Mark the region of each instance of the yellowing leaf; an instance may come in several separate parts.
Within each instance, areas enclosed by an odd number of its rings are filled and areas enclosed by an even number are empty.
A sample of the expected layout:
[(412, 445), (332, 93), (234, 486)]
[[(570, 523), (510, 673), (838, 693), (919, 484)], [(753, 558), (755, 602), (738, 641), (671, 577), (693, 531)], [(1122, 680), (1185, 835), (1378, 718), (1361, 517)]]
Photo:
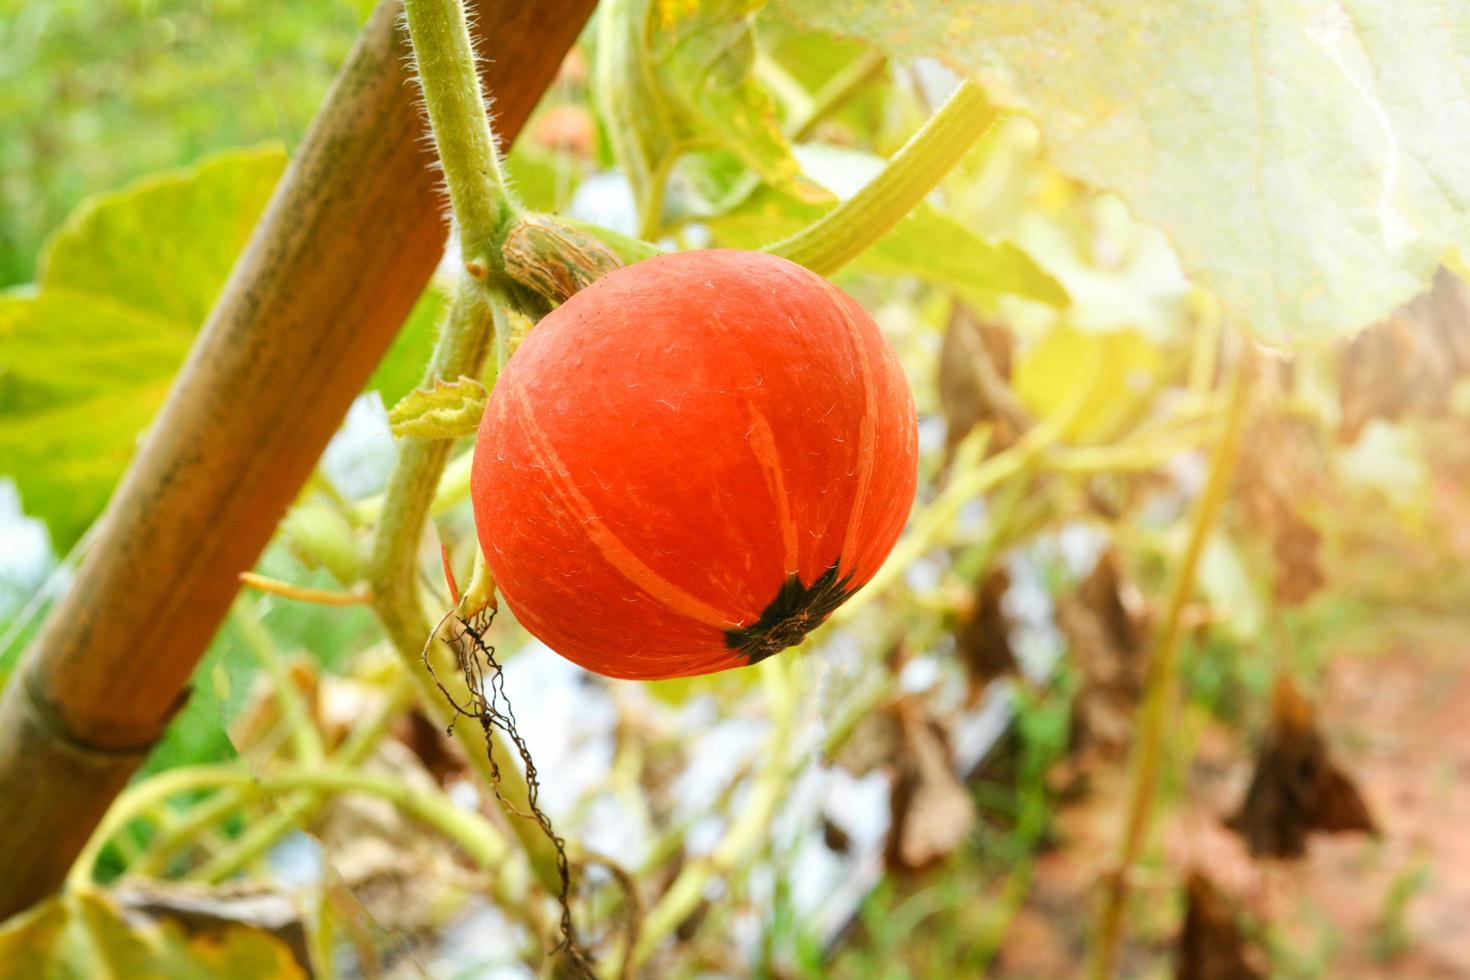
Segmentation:
[(1164, 361), (1161, 351), (1136, 330), (1095, 333), (1060, 326), (1048, 332), (1041, 342), (1021, 355), (1014, 369), (1013, 386), (1018, 396), (1035, 418), (1048, 418), (1082, 386), (1091, 386), (1083, 405), (1063, 437), (1077, 442), (1105, 439), (1137, 411), (1141, 400), (1151, 392)]
[(419, 388), (410, 392), (391, 409), (388, 417), (393, 436), (433, 439), (450, 439), (473, 435), (477, 430), (488, 396), (486, 389), (476, 379), (461, 377), (451, 383), (438, 379), (431, 388)]
[(66, 550), (101, 510), (133, 452), (138, 438), (163, 400), (169, 384), (285, 166), (285, 154), (278, 146), (219, 155), (191, 168), (140, 181), (119, 192), (88, 200), (54, 236), (43, 255), (38, 287), (0, 295), (0, 473), (17, 482), (26, 510), (45, 520), (56, 548)]
[(79, 891), (52, 898), (0, 925), (0, 974), (20, 978), (166, 977), (187, 980), (228, 977), (238, 980), (271, 980), (307, 976), (286, 945), (269, 932), (242, 924), (187, 937), (177, 925), (148, 922), (137, 924), (124, 919), (120, 910), (101, 892)]
[(681, 0), (611, 0), (600, 8), (594, 93), (618, 163), (630, 183), (641, 212), (641, 236), (654, 237), (661, 224), (662, 185), (675, 161), (691, 150), (721, 149), (767, 181), (796, 193), (799, 168), (779, 124), (770, 96), (752, 78), (756, 44), (751, 17), (761, 0), (718, 0), (704, 4)]
[[(217, 154), (192, 167), (154, 176), (84, 202), (46, 245), (37, 285), (0, 293), (0, 474), (17, 482), (26, 511), (45, 520), (54, 546), (65, 552), (100, 512), (128, 463), (263, 210), (287, 161), (279, 145)], [(391, 402), (413, 387), (420, 376), (443, 297), (432, 286), (421, 298), (369, 384)]]
[(979, 79), (996, 102), (1035, 116), (1053, 162), (1074, 178), (1119, 192), (1139, 216), (1166, 229), (1189, 276), (1219, 296), (1227, 313), (1250, 324), (1262, 340), (1285, 345), (1330, 338), (1380, 319), (1424, 287), (1447, 248), (1470, 242), (1470, 95), (1464, 66), (1470, 62), (1470, 6), (1381, 0), (1218, 0), (1184, 4), (1176, 0), (989, 2), (780, 0), (781, 8), (803, 25), (867, 41), (899, 59), (934, 56)]

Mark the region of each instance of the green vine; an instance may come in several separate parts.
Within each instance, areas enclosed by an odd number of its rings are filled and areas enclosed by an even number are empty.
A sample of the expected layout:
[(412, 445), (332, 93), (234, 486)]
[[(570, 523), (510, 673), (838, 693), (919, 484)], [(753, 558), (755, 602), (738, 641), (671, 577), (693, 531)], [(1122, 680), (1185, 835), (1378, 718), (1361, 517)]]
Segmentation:
[(202, 789), (233, 788), (247, 796), (262, 796), (306, 790), (315, 793), (363, 792), (394, 803), (397, 807), (452, 839), (487, 871), (500, 867), (509, 852), (505, 841), (483, 817), (462, 808), (442, 792), (412, 788), (399, 779), (366, 773), (341, 765), (294, 766), (258, 778), (237, 765), (204, 765), (172, 769), (129, 788), (117, 798), (78, 857), (66, 882), (70, 889), (88, 885), (103, 845), (131, 821), (176, 795)]
[[(423, 384), (483, 376), (487, 358), (494, 350), (492, 381), (507, 357), (506, 311), (524, 290), (506, 277), (501, 245), (520, 210), (506, 185), (481, 92), (463, 6), (458, 0), (407, 0), (407, 20), (434, 137), (448, 184), (466, 266), (432, 355)], [(418, 575), (417, 554), (424, 526), (453, 445), (449, 439), (408, 438), (401, 441), (399, 458), (388, 483), (368, 565), (374, 609), (397, 653), (407, 666), (425, 708), (448, 725), (456, 716), (455, 704), (470, 703), (469, 679), (444, 670), (456, 690), (441, 689), (422, 668), (421, 659), (447, 655), (436, 640), (452, 638), (429, 624)], [(453, 728), (478, 776), (497, 793), (512, 814), (536, 813), (534, 790), (513, 766), (498, 766), (494, 757), (512, 758), (503, 739), (488, 724), (480, 734), (464, 726)], [(563, 910), (563, 947), (575, 963), (579, 957), (569, 923), (567, 863), (559, 840), (541, 832), (544, 816), (534, 823), (511, 817), (510, 828), (521, 844), (541, 885), (560, 900)]]
[(405, 12), (424, 99), (459, 232), (462, 254), (468, 265), (478, 261), (493, 270), (501, 269), (499, 244), (506, 226), (520, 210), (507, 188), (478, 77), (473, 47), (462, 4), (456, 0), (405, 0)]
[[(155, 876), (163, 874), (174, 855), (194, 841), (199, 834), (249, 803), (253, 797), (239, 787), (225, 787), (161, 827), (144, 852), (127, 866), (129, 873)], [(285, 800), (276, 812), (253, 824), (231, 849), (213, 858), (196, 876), (215, 882), (245, 866), (297, 825), (321, 802), (319, 794), (303, 793)], [(330, 767), (349, 768), (358, 765), (376, 748), (392, 721), (408, 703), (410, 692), (400, 677), (394, 679), (382, 704), (350, 732), (346, 739), (324, 762)]]
[(978, 141), (994, 131), (998, 115), (977, 84), (966, 80), (934, 115), (894, 156), (879, 175), (856, 194), (801, 231), (766, 247), (765, 251), (784, 257), (823, 275), (830, 275), (860, 254), (908, 215)]
[(1131, 780), (1118, 858), (1103, 890), (1094, 928), (1094, 938), (1087, 973), (1094, 980), (1105, 980), (1113, 974), (1123, 935), (1129, 876), (1141, 852), (1149, 830), (1164, 753), (1169, 714), (1177, 700), (1179, 647), (1184, 631), (1184, 611), (1194, 593), (1196, 574), (1207, 542), (1225, 498), (1238, 452), (1249, 391), (1249, 350), (1243, 350), (1235, 366), (1225, 427), (1212, 453), (1206, 484), (1197, 502), (1186, 547), (1179, 564), (1147, 670), (1142, 702), (1137, 713)]

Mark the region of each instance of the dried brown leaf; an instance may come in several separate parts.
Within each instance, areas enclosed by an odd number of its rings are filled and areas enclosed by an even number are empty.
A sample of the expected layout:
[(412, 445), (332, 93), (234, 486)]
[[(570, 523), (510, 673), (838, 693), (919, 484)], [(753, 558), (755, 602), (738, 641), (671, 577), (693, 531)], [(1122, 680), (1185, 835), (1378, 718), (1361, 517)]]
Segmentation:
[(1320, 556), (1322, 536), (1313, 525), (1294, 512), (1288, 512), (1276, 529), (1273, 544), (1273, 555), (1275, 566), (1273, 589), (1277, 601), (1286, 604), (1302, 603), (1325, 585), (1326, 575), (1322, 567)]
[(896, 766), (902, 753), (904, 736), (895, 713), (887, 709), (870, 711), (862, 717), (837, 752), (831, 762), (857, 777), (862, 777), (880, 768)]
[(1322, 535), (1305, 513), (1310, 507), (1330, 501), (1333, 490), (1326, 477), (1330, 470), (1326, 434), (1315, 418), (1270, 407), (1251, 423), (1243, 450), (1235, 493), (1248, 527), (1256, 529), (1270, 541), (1273, 570), (1273, 590), (1278, 603), (1295, 604), (1307, 600), (1327, 583), (1321, 559)]
[(991, 444), (998, 449), (1008, 445), (1031, 425), (1029, 414), (1009, 386), (1012, 367), (1014, 339), (1004, 326), (979, 319), (965, 307), (957, 304), (952, 313), (942, 341), (937, 382), (941, 406), (947, 422), (946, 446), (949, 453), (975, 426), (987, 421), (995, 424), (997, 430)]
[(990, 682), (1004, 675), (1016, 673), (1018, 668), (1010, 640), (1011, 622), (1003, 608), (1003, 599), (1010, 586), (1010, 578), (1004, 567), (995, 566), (986, 573), (975, 590), (973, 605), (959, 616), (954, 633), (956, 652), (966, 669), (969, 682), (968, 703), (974, 705)]
[(285, 944), (301, 969), (309, 974), (310, 966), (305, 922), (298, 904), (287, 895), (254, 885), (238, 884), (214, 887), (180, 882), (131, 880), (111, 891), (111, 898), (128, 913), (177, 924), (187, 938), (199, 937), (216, 942), (233, 926), (243, 925), (273, 934)]
[[(339, 881), (393, 947), (411, 947), (435, 931), (469, 890), (478, 886), (478, 875), (467, 867), (463, 855), (441, 837), (409, 819), (389, 801), (359, 794), (346, 794), (329, 798), (314, 830)], [(414, 790), (426, 793), (437, 791), (434, 780), (410, 749), (398, 741), (383, 741), (369, 766), (376, 770), (385, 770)]]
[(445, 733), (444, 727), (431, 721), (418, 709), (411, 709), (396, 720), (392, 729), (394, 737), (408, 747), (438, 784), (443, 788), (465, 777), (469, 771), (468, 761), (459, 745)]
[(1470, 290), (1460, 278), (1441, 267), (1430, 289), (1378, 324), (1356, 337), (1344, 350), (1339, 365), (1340, 437), (1347, 442), (1354, 442), (1367, 423), (1375, 418), (1394, 419), (1406, 414), (1442, 414), (1456, 381), (1470, 371)]
[(1323, 498), (1332, 491), (1326, 476), (1331, 470), (1326, 435), (1316, 418), (1288, 409), (1278, 399), (1251, 421), (1243, 439), (1235, 495), (1249, 521), (1274, 523), (1284, 510), (1292, 510), (1305, 501)]
[(850, 852), (852, 844), (850, 836), (844, 829), (829, 817), (823, 816), (822, 824), (823, 841), (827, 848), (837, 854), (846, 854)]
[(1179, 941), (1175, 969), (1175, 980), (1264, 980), (1267, 974), (1260, 950), (1248, 944), (1240, 928), (1232, 905), (1216, 885), (1201, 872), (1190, 873), (1186, 886), (1187, 910)]
[(1242, 836), (1254, 856), (1297, 857), (1305, 853), (1306, 841), (1310, 833), (1361, 831), (1376, 833), (1376, 825), (1356, 784), (1331, 757), (1317, 724), (1315, 708), (1285, 676), (1278, 679), (1273, 695), (1271, 725), (1257, 755), (1255, 771), (1240, 811), (1228, 819), (1227, 826)]
[[(277, 752), (290, 755), (291, 747), (288, 724), (281, 711), (279, 695), (269, 674), (263, 672), (255, 676), (239, 712), (227, 730), (231, 741), (239, 753), (271, 755)], [(301, 700), (310, 710), (315, 711), (324, 679), (313, 662), (302, 656), (292, 656), (286, 662), (286, 674)]]
[(1106, 551), (1075, 594), (1060, 599), (1057, 609), (1058, 625), (1066, 636), (1080, 682), (1073, 704), (1073, 746), (1081, 752), (1095, 751), (1107, 758), (1122, 757), (1130, 741), (1134, 712), (1142, 694), (1146, 664), (1146, 618), (1131, 587), (1123, 575), (1117, 550)]
[(954, 773), (951, 753), (944, 733), (924, 712), (919, 703), (903, 698), (894, 707), (904, 739), (904, 751), (897, 767), (890, 802), (892, 815), (885, 857), (890, 870), (915, 873), (939, 862), (965, 842), (977, 819), (974, 803), (964, 785)]

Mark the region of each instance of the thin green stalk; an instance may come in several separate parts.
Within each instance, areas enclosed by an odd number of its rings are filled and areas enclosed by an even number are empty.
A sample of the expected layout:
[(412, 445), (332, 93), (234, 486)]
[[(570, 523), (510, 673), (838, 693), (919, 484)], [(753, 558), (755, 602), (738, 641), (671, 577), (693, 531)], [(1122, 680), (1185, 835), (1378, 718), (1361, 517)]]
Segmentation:
[(501, 269), (499, 245), (505, 226), (518, 210), (507, 190), (475, 63), (475, 56), (461, 0), (405, 0), (405, 12), (425, 103), (459, 231), (463, 257), (467, 262), (478, 260), (491, 269)]
[[(429, 510), (430, 516), (439, 517), (467, 499), (470, 491), (470, 477), (473, 461), (473, 451), (467, 450), (446, 464), (434, 493)], [(376, 495), (349, 505), (354, 520), (367, 524), (374, 524), (382, 517), (386, 495)]]
[(1196, 505), (1187, 546), (1180, 562), (1148, 667), (1142, 703), (1138, 711), (1131, 785), (1117, 863), (1105, 886), (1095, 924), (1094, 941), (1087, 974), (1094, 980), (1106, 980), (1113, 975), (1123, 936), (1129, 875), (1140, 854), (1149, 829), (1163, 755), (1169, 715), (1177, 698), (1179, 646), (1183, 632), (1184, 611), (1193, 595), (1199, 562), (1225, 497), (1236, 459), (1248, 396), (1248, 350), (1243, 350), (1235, 369), (1225, 428), (1212, 454), (1207, 481)]
[[(838, 110), (869, 81), (881, 73), (888, 60), (878, 52), (865, 52), (834, 76), (811, 97), (777, 64), (769, 58), (757, 59), (758, 70), (763, 66), (768, 82), (777, 77), (784, 77), (794, 89), (782, 98), (787, 104), (789, 116), (782, 128), (784, 133), (793, 143), (802, 140), (822, 121)], [(753, 171), (745, 175), (719, 203), (720, 211), (734, 210), (749, 199), (763, 184), (762, 178)]]
[(1089, 446), (1060, 449), (1047, 453), (1041, 461), (1041, 468), (1054, 473), (1076, 475), (1111, 474), (1154, 470), (1186, 450), (1210, 441), (1211, 436), (1218, 438), (1217, 426), (1199, 426), (1192, 430), (1184, 431), (1172, 440), (1138, 440), (1136, 444), (1123, 443), (1112, 446)]
[[(434, 136), (444, 168), (468, 270), (455, 294), (448, 320), (438, 339), (424, 380), (480, 377), (493, 343), (496, 369), (505, 361), (505, 332), (501, 318), (509, 301), (500, 246), (506, 227), (518, 211), (507, 190), (479, 87), (467, 28), (460, 0), (407, 0), (406, 13)], [(400, 454), (388, 486), (370, 560), (374, 610), (416, 685), (426, 710), (448, 723), (456, 713), (421, 667), (420, 658), (431, 631), (417, 583), (417, 550), (431, 503), (447, 463), (452, 441), (409, 438), (400, 442)], [(510, 821), (542, 885), (556, 895), (561, 887), (552, 844), (525, 820)], [(474, 770), (487, 785), (495, 784), (482, 733), (466, 724), (454, 727)], [(497, 789), (513, 806), (525, 810), (528, 793), (515, 765), (501, 765)], [(508, 764), (511, 756), (497, 736), (493, 747)], [(453, 683), (450, 670), (440, 676)]]
[(813, 94), (801, 112), (788, 121), (785, 130), (791, 140), (798, 142), (808, 137), (818, 124), (843, 105), (869, 82), (881, 74), (887, 63), (886, 56), (875, 50), (867, 50), (834, 75)]
[(307, 763), (319, 762), (323, 757), (323, 749), (319, 733), (276, 645), (273, 638), (257, 616), (254, 603), (243, 594), (236, 597), (232, 613), (241, 634), (261, 665), (271, 682), (274, 695), (289, 733), (297, 760)]
[[(690, 860), (644, 919), (631, 955), (631, 966), (635, 975), (661, 942), (693, 912), (710, 880), (739, 866), (763, 839), (797, 769), (787, 761), (798, 705), (795, 675), (800, 662), (789, 658), (769, 658), (758, 666), (773, 722), (761, 766), (744, 809), (730, 825), (721, 841), (708, 856)], [(617, 976), (624, 964), (608, 961), (603, 964), (602, 975)]]
[[(405, 439), (401, 445), (399, 461), (390, 479), (383, 519), (378, 529), (372, 560), (374, 600), (373, 607), (410, 676), (425, 711), (447, 724), (456, 720), (455, 711), (425, 671), (420, 659), (432, 629), (419, 596), (416, 556), (418, 542), (430, 500), (452, 443), (446, 440)], [(514, 756), (502, 738), (493, 734), (494, 751), (502, 762), (498, 783), (490, 765), (483, 733), (473, 724), (457, 724), (453, 733), (465, 750), (466, 758), (485, 787), (498, 785), (499, 791), (518, 811), (527, 811), (529, 793), (519, 770), (508, 761)], [(554, 895), (561, 889), (553, 847), (532, 822), (512, 817), (510, 828), (525, 848), (538, 881)], [(446, 668), (438, 672), (459, 703), (468, 703), (467, 691), (455, 670)], [(441, 652), (430, 648), (431, 657)]]
[(238, 787), (259, 796), (304, 790), (326, 793), (362, 792), (384, 799), (453, 840), (486, 870), (497, 868), (507, 856), (507, 845), (491, 825), (477, 814), (459, 807), (444, 793), (411, 787), (399, 780), (340, 766), (292, 766), (258, 778), (245, 769), (234, 765), (202, 765), (173, 769), (132, 786), (117, 798), (78, 857), (67, 880), (67, 886), (74, 889), (88, 884), (104, 843), (140, 813), (176, 794), (211, 788)]
[(478, 814), (459, 806), (443, 792), (415, 787), (393, 777), (361, 772), (355, 769), (328, 766), (321, 768), (294, 767), (267, 776), (259, 781), (263, 793), (271, 794), (298, 788), (327, 793), (361, 792), (383, 799), (453, 840), (483, 869), (492, 871), (500, 866), (509, 854), (508, 845), (491, 824)]
[(832, 274), (880, 238), (915, 208), (977, 141), (993, 130), (997, 114), (976, 84), (967, 80), (956, 90), (934, 116), (892, 157), (882, 172), (857, 193), (802, 231), (766, 247), (766, 251), (789, 259), (825, 276)]
[(158, 833), (145, 852), (135, 860), (127, 863), (127, 872), (143, 876), (161, 876), (165, 871), (170, 859), (186, 845), (196, 840), (205, 830), (248, 803), (248, 796), (235, 788), (227, 788), (213, 794), (209, 798), (190, 807), (180, 819)]
[(232, 846), (222, 850), (188, 876), (194, 879), (212, 884), (223, 882), (260, 859), (283, 837), (293, 829), (302, 825), (323, 802), (323, 795), (317, 791), (304, 791), (285, 799), (276, 810), (252, 825)]
[(800, 81), (793, 76), (781, 63), (764, 51), (758, 49), (755, 58), (753, 68), (756, 79), (764, 88), (774, 96), (787, 118), (808, 114), (812, 106), (812, 97)]
[[(237, 787), (227, 787), (194, 806), (156, 836), (145, 853), (127, 867), (130, 873), (156, 876), (163, 873), (174, 854), (197, 837), (201, 832), (250, 802), (250, 794)], [(329, 759), (328, 765), (346, 768), (359, 764), (376, 748), (392, 721), (409, 701), (412, 691), (400, 681), (394, 683), (383, 703), (361, 724), (355, 727)], [(288, 818), (284, 814), (293, 807), (294, 799), (287, 802), (284, 809), (271, 814), (251, 827), (235, 846), (236, 857), (226, 861), (216, 858), (222, 865), (229, 865), (226, 875), (243, 866), (297, 825), (298, 814)], [(207, 875), (205, 880), (219, 880)]]
[(951, 523), (965, 504), (983, 494), (1002, 482), (1027, 470), (1036, 457), (1018, 444), (983, 461), (974, 469), (953, 482), (930, 504), (917, 515), (909, 532), (904, 535), (877, 574), (858, 592), (833, 614), (833, 621), (839, 623), (850, 621), (861, 608), (901, 577), (913, 562), (934, 548), (947, 534)]
[[(323, 803), (321, 792), (305, 790), (282, 801), (276, 810), (255, 823), (228, 849), (222, 850), (197, 870), (192, 877), (212, 883), (223, 881), (260, 858), (285, 835), (306, 821)], [(341, 767), (357, 766), (372, 752), (407, 701), (406, 688), (398, 688), (384, 703), (367, 723), (354, 730), (333, 757), (330, 764)]]
[[(554, 845), (535, 822), (522, 816), (530, 811), (529, 790), (524, 777), (514, 760), (517, 756), (498, 732), (492, 732), (490, 738), (499, 766), (498, 780), (491, 768), (485, 735), (477, 726), (461, 718), (452, 731), (465, 752), (468, 762), (485, 787), (493, 787), (516, 813), (507, 815), (509, 829), (524, 850), (537, 881), (548, 894), (554, 897), (560, 893), (561, 884)], [(415, 658), (412, 676), (421, 702), (426, 709), (447, 723), (455, 720), (453, 709), (446, 704), (442, 694)], [(442, 669), (438, 675), (448, 685), (453, 683), (455, 699), (466, 704), (468, 692), (457, 672)], [(429, 625), (425, 622), (422, 636), (428, 636)]]

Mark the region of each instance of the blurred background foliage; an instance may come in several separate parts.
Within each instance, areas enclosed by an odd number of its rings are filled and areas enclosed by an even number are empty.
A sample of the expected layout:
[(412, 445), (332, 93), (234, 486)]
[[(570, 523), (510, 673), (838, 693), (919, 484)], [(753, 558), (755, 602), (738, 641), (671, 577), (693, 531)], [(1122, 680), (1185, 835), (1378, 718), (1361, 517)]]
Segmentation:
[(211, 151), (272, 140), (294, 144), (310, 121), (371, 4), (341, 0), (293, 4), (284, 11), (249, 2), (28, 2), (8, 0), (0, 8), (0, 125), (7, 136), (0, 144), (0, 286), (33, 281), (41, 243), (83, 197), (153, 172), (192, 163)]
[[(1126, 975), (1470, 975), (1461, 919), (1470, 861), (1453, 843), (1470, 812), (1462, 718), (1470, 699), (1462, 636), (1470, 592), (1470, 300), (1454, 273), (1371, 328), (1326, 319), (1347, 304), (1377, 317), (1385, 289), (1354, 291), (1357, 253), (1302, 216), (1310, 257), (1248, 253), (1232, 211), (1214, 252), (1144, 220), (1188, 217), (1193, 201), (1174, 184), (1126, 199), (1109, 191), (1108, 168), (1149, 171), (1125, 140), (1078, 168), (1079, 141), (1046, 150), (1106, 107), (1068, 118), (1037, 99), (1077, 95), (1079, 71), (1027, 88), (1037, 57), (1000, 24), (1003, 71), (938, 18), (900, 33), (887, 3), (860, 20), (838, 4), (606, 2), (507, 160), (523, 201), (673, 247), (758, 247), (794, 232), (864, 185), (973, 68), (999, 102), (1034, 112), (1002, 118), (925, 203), (837, 277), (879, 320), (914, 382), (923, 449), (919, 507), (889, 566), (798, 654), (716, 677), (635, 686), (582, 675), (501, 618), (495, 633), (552, 814), (587, 876), (575, 911), (602, 954), (636, 921), (641, 976), (1074, 976), (1087, 956), (1090, 908), (1115, 859), (1134, 722), (1160, 620), (1238, 364), (1253, 363), (1241, 452), (1184, 614), (1181, 705), (1165, 750), (1161, 825), (1133, 870)], [(364, 3), (46, 3), (0, 5), (0, 287), (0, 494), (0, 678), (56, 595), (249, 229), (367, 12)], [(221, 764), (267, 781), (302, 761), (351, 768), (466, 814), (472, 831), (453, 848), (387, 800), (275, 790), (266, 798), (195, 786), (126, 815), (99, 853), (107, 899), (81, 891), (0, 932), (0, 952), (101, 950), (190, 968), (275, 976), (282, 944), (315, 972), (354, 975), (535, 976), (550, 911), (519, 854), (490, 863), (476, 841), (515, 839), (458, 749), (416, 708), (369, 612), (245, 593), (199, 668), (190, 699), (133, 789), (187, 766)], [(383, 414), (419, 377), (440, 301), (433, 285), (347, 421), (256, 571), (304, 587), (352, 586), (395, 452)], [(1336, 267), (1340, 306), (1311, 309), (1320, 345), (1286, 355), (1245, 342), (1226, 312), (1258, 313), (1278, 335), (1293, 295), (1222, 307), (1223, 293), (1275, 262), (1302, 282)], [(435, 501), (434, 528), (463, 579), (474, 549), (462, 447)], [(185, 898), (251, 934), (212, 949), (176, 932)], [(288, 902), (277, 920), (232, 907), (220, 882)], [(437, 541), (424, 539), (424, 576), (439, 597)], [(1236, 146), (1202, 157), (1228, 168), (1250, 151)], [(1035, 3), (1020, 27), (1065, 17)], [(135, 934), (115, 905), (156, 920)], [(1114, 81), (1104, 45), (1086, 65)], [(1229, 210), (1229, 182), (1199, 201)]]

